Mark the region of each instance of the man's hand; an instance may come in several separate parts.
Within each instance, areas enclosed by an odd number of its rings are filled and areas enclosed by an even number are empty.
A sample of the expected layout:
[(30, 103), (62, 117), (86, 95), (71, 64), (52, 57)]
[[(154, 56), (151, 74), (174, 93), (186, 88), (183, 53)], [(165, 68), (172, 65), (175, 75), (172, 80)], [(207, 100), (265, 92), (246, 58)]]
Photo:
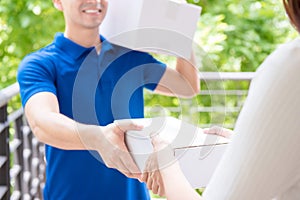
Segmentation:
[(130, 178), (134, 178), (141, 179), (141, 173), (131, 156), (125, 144), (124, 138), (125, 136), (125, 132), (129, 130), (140, 130), (143, 128), (141, 125), (137, 125), (132, 123), (124, 125), (122, 125), (115, 123), (113, 123), (99, 129), (101, 133), (97, 139), (93, 142), (92, 149), (97, 150), (100, 155), (102, 159), (107, 167), (116, 169), (125, 175)]
[(129, 121), (128, 123), (124, 124), (113, 123), (106, 126), (100, 126), (84, 124), (75, 121), (60, 113), (58, 101), (56, 96), (49, 92), (40, 92), (31, 97), (26, 104), (25, 109), (26, 116), (35, 136), (42, 142), (57, 148), (68, 150), (96, 150), (101, 156), (103, 161), (108, 167), (117, 169), (118, 170), (127, 176), (133, 178), (140, 178), (141, 174), (126, 147), (124, 140), (124, 135), (127, 130), (140, 130), (144, 127), (141, 125), (137, 125)]

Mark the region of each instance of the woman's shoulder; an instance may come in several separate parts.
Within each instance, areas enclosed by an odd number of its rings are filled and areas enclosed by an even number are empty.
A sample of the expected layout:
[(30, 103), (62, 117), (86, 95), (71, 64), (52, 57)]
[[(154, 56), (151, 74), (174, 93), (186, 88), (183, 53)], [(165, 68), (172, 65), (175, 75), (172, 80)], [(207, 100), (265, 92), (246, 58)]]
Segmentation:
[(270, 54), (258, 68), (256, 72), (254, 80), (258, 80), (263, 79), (266, 77), (269, 79), (274, 78), (272, 79), (276, 80), (280, 77), (283, 77), (283, 79), (287, 79), (290, 75), (291, 74), (299, 74), (300, 72), (300, 65), (299, 67), (300, 59), (300, 38), (299, 38), (280, 45)]
[(293, 40), (280, 45), (278, 47), (272, 54), (279, 58), (285, 58), (287, 56), (296, 59), (300, 59), (300, 38), (297, 38)]
[(269, 66), (271, 65), (273, 69), (277, 67), (282, 69), (282, 67), (292, 66), (296, 65), (298, 66), (299, 61), (300, 63), (300, 38), (296, 38), (298, 39), (295, 39), (286, 43), (279, 45), (264, 61), (260, 67), (261, 69), (263, 65), (264, 66)]

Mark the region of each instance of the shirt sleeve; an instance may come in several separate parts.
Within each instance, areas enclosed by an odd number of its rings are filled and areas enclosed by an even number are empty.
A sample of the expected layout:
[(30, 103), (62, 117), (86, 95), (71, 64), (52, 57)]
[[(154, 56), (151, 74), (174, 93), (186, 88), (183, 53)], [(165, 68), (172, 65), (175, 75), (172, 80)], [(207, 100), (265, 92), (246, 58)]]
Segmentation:
[(298, 41), (296, 46), (292, 44), (281, 47), (268, 57), (258, 70), (256, 76), (252, 82), (247, 99), (238, 118), (235, 129), (235, 135), (232, 141), (224, 155), (203, 195), (206, 200), (234, 200), (271, 199), (279, 195), (292, 185), (296, 184), (300, 176), (300, 134), (299, 130), (300, 108), (299, 104), (300, 100), (300, 89), (299, 78), (300, 70), (299, 66), (300, 60), (300, 46)]
[(41, 92), (50, 92), (56, 95), (55, 78), (55, 70), (54, 65), (50, 62), (44, 59), (39, 58), (36, 54), (31, 54), (24, 58), (20, 64), (18, 69), (17, 78), (20, 88), (20, 93), (23, 107), (26, 103), (34, 94)]
[(145, 63), (147, 63), (144, 67), (144, 83), (146, 88), (153, 91), (157, 86), (166, 70), (167, 65), (157, 60), (151, 55), (147, 53), (144, 54)]

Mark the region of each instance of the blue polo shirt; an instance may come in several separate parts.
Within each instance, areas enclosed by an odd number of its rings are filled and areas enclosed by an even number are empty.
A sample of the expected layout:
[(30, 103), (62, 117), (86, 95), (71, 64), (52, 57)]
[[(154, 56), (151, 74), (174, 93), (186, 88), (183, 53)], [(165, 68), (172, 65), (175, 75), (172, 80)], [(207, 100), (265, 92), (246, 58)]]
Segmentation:
[[(51, 92), (57, 96), (61, 113), (79, 122), (104, 126), (112, 122), (116, 119), (129, 118), (140, 118), (144, 116), (144, 110), (143, 91), (145, 87), (153, 91), (165, 71), (166, 66), (155, 59), (149, 54), (130, 50), (110, 43), (101, 36), (102, 47), (99, 55), (94, 48), (85, 48), (64, 37), (63, 33), (58, 33), (51, 44), (25, 57), (20, 64), (17, 77), (19, 83), (23, 107), (31, 96), (40, 92)], [(55, 200), (66, 199), (74, 200), (79, 199), (89, 200), (106, 199), (118, 200), (125, 199), (139, 200), (150, 199), (145, 185), (137, 180), (128, 178), (116, 170), (107, 168), (102, 162), (97, 152), (82, 150), (65, 150), (46, 145), (46, 183), (44, 191), (44, 200), (51, 199)]]

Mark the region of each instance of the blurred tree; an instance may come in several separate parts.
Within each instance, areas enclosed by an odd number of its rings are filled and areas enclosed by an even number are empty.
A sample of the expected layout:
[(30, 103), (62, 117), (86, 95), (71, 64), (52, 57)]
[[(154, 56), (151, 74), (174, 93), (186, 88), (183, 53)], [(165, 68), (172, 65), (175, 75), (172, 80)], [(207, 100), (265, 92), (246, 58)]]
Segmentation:
[[(291, 27), (283, 11), (282, 3), (277, 0), (262, 0), (258, 1), (250, 0), (242, 3), (238, 0), (188, 0), (188, 2), (202, 6), (203, 10), (201, 15), (195, 40), (203, 49), (220, 71), (254, 71), (269, 53), (275, 49), (277, 45), (295, 37), (296, 33)], [(51, 1), (47, 1), (29, 0), (25, 1), (9, 0), (0, 0), (0, 11), (1, 15), (0, 22), (0, 89), (14, 82), (15, 82), (16, 69), (20, 61), (25, 55), (42, 47), (52, 41), (55, 32), (59, 31), (63, 31), (63, 21), (62, 14), (54, 8)]]
[[(278, 45), (294, 38), (297, 34), (290, 25), (285, 15), (281, 1), (275, 0), (249, 0), (245, 1), (235, 0), (186, 0), (190, 3), (200, 5), (203, 9), (199, 22), (195, 40), (200, 51), (199, 57), (202, 71), (255, 71), (260, 64)], [(52, 41), (55, 33), (59, 31), (63, 31), (64, 25), (62, 14), (54, 8), (51, 1), (28, 0), (24, 1), (16, 0), (0, 0), (0, 90), (16, 81), (16, 71), (19, 64), (25, 55), (38, 49), (46, 45)], [(158, 114), (163, 114), (172, 115), (178, 118), (178, 114), (167, 111), (164, 107), (176, 107), (181, 106), (182, 101), (177, 98), (165, 97), (148, 93), (145, 96), (145, 105), (157, 105), (158, 109)], [(207, 97), (196, 100), (197, 104), (203, 106), (211, 106), (211, 97)], [(174, 58), (159, 55), (158, 58), (174, 66)], [(210, 123), (210, 116), (208, 113), (201, 116), (200, 123)], [(227, 100), (227, 105), (236, 105), (236, 99), (229, 97)], [(235, 121), (236, 115), (225, 119), (230, 122)], [(228, 83), (225, 88), (234, 89), (234, 84)], [(147, 113), (146, 116), (150, 116), (156, 110), (154, 109)], [(203, 89), (207, 87), (204, 82), (202, 84)], [(241, 87), (248, 88), (247, 83)]]
[(48, 1), (28, 0), (24, 1), (12, 0), (0, 0), (0, 11), (1, 15), (0, 22), (0, 89), (5, 87), (15, 82), (16, 80), (16, 72), (18, 65), (23, 57), (27, 54), (36, 50), (44, 46), (53, 40), (54, 33), (63, 30), (63, 19), (61, 13), (56, 11), (52, 4), (52, 1)]
[(200, 5), (203, 9), (198, 28), (198, 32), (195, 38), (196, 42), (202, 47), (212, 60), (220, 71), (254, 71), (262, 62), (278, 45), (294, 38), (297, 34), (290, 24), (285, 14), (283, 7), (282, 2), (277, 0), (250, 0), (242, 2), (238, 0), (188, 0), (189, 3)]
[[(269, 54), (280, 44), (292, 39), (297, 35), (289, 23), (285, 15), (281, 1), (275, 0), (250, 0), (242, 2), (238, 0), (188, 0), (189, 3), (200, 5), (203, 9), (198, 25), (198, 29), (195, 37), (195, 41), (198, 45), (196, 51), (200, 51), (198, 58), (201, 62), (199, 65), (201, 71), (255, 71), (256, 69), (265, 58)], [(53, 39), (55, 32), (63, 31), (63, 20), (62, 13), (57, 11), (53, 6), (51, 1), (25, 0), (27, 1), (9, 0), (0, 0), (0, 89), (12, 84), (16, 81), (16, 72), (18, 65), (25, 55), (38, 49), (50, 43)], [(167, 97), (162, 97), (146, 93), (145, 105), (152, 105), (156, 104), (162, 107), (169, 106), (177, 107), (180, 106), (180, 99)], [(169, 64), (174, 66), (175, 62), (174, 58), (166, 56), (159, 55), (158, 58)], [(210, 96), (206, 99), (201, 99), (201, 106), (211, 106)], [(234, 84), (225, 84), (225, 88), (229, 88), (234, 89)], [(201, 87), (206, 88), (203, 82)], [(230, 102), (233, 106), (236, 102)], [(210, 121), (204, 120), (205, 124)], [(200, 102), (199, 98), (196, 102)]]
[[(188, 0), (188, 2), (202, 7), (202, 13), (199, 20), (197, 31), (194, 38), (195, 45), (194, 50), (197, 56), (198, 67), (200, 71), (211, 71), (215, 72), (222, 71), (232, 72), (249, 71), (255, 71), (263, 61), (279, 44), (284, 43), (294, 38), (298, 35), (289, 22), (285, 14), (282, 3), (277, 0), (250, 0), (242, 2), (238, 0)], [(236, 96), (226, 96), (226, 100), (223, 98), (212, 100), (212, 96), (198, 96), (196, 102), (195, 99), (190, 107), (199, 106), (207, 107), (214, 106), (237, 107), (240, 103)], [(201, 113), (197, 118), (199, 119), (198, 123), (202, 125), (222, 121), (226, 124), (234, 124), (238, 113), (225, 113)], [(146, 100), (146, 104), (158, 104), (162, 106), (171, 106), (176, 107), (181, 106), (173, 102), (181, 102), (180, 98), (160, 97), (158, 95), (148, 94)], [(250, 83), (240, 82), (224, 82), (213, 85), (210, 82), (209, 89), (213, 88), (221, 90), (225, 89), (238, 90), (247, 90)], [(159, 55), (158, 58), (168, 62), (174, 66), (174, 58)], [(200, 87), (208, 89), (207, 83), (202, 82)], [(174, 112), (169, 114), (177, 115)]]

